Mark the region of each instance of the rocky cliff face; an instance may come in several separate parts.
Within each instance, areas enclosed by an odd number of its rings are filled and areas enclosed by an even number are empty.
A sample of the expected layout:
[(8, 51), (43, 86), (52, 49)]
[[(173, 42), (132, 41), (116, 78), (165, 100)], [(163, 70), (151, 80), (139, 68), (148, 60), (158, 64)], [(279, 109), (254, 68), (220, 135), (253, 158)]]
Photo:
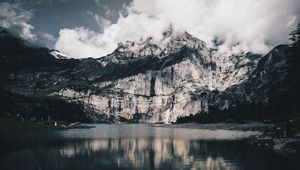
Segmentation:
[[(130, 42), (120, 43), (118, 47), (113, 53), (98, 59), (69, 60), (62, 57), (58, 59), (52, 55), (50, 50), (27, 47), (22, 49), (22, 58), (45, 55), (41, 68), (37, 69), (35, 65), (20, 63), (18, 67), (23, 69), (17, 71), (9, 67), (1, 73), (1, 86), (11, 91), (24, 94), (54, 96), (70, 101), (83, 102), (85, 110), (91, 110), (96, 114), (114, 121), (123, 120), (134, 120), (138, 122), (157, 123), (169, 123), (176, 122), (178, 118), (207, 113), (229, 110), (242, 103), (269, 103), (271, 89), (276, 81), (280, 82), (284, 79), (286, 60), (284, 56), (287, 46), (281, 46), (275, 49), (265, 56), (249, 53), (238, 54), (234, 55), (220, 54), (215, 50), (207, 47), (206, 43), (187, 33), (178, 33), (170, 29), (163, 33), (163, 38), (158, 41), (151, 38), (137, 42)], [(13, 64), (7, 56), (14, 56), (19, 59), (20, 54), (15, 54), (14, 50), (6, 50), (4, 55), (0, 56)], [(14, 82), (9, 87), (6, 82)], [(278, 69), (282, 71), (277, 73)]]
[(218, 102), (222, 102), (220, 109), (225, 109), (229, 107), (228, 100), (216, 101), (212, 101), (205, 97), (198, 96), (199, 92), (204, 92), (209, 93), (215, 90), (221, 92), (234, 85), (243, 83), (249, 79), (249, 75), (256, 67), (261, 56), (249, 53), (238, 55), (233, 55), (219, 54), (215, 51), (207, 47), (205, 43), (200, 40), (193, 37), (187, 33), (167, 33), (160, 43), (156, 43), (150, 38), (144, 41), (120, 43), (115, 52), (105, 57), (97, 60), (104, 67), (111, 64), (120, 63), (125, 65), (133, 59), (156, 59), (161, 60), (155, 67), (144, 70), (143, 68), (136, 68), (142, 70), (132, 75), (108, 81), (98, 82), (94, 82), (92, 85), (103, 90), (99, 92), (94, 92), (90, 90), (82, 92), (69, 88), (64, 88), (53, 94), (71, 99), (80, 100), (84, 102), (86, 107), (92, 108), (101, 114), (105, 114), (109, 117), (120, 117), (128, 119), (137, 119), (142, 122), (156, 123), (159, 122), (167, 123), (176, 122), (177, 118), (192, 115), (209, 112), (209, 105), (213, 105)]

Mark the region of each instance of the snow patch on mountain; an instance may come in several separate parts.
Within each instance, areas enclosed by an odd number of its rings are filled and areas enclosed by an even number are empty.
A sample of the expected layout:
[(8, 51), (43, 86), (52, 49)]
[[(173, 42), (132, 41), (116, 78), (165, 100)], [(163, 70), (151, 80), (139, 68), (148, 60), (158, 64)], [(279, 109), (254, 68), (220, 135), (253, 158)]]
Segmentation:
[(50, 54), (53, 56), (57, 59), (68, 59), (69, 57), (65, 54), (64, 54), (57, 50), (54, 49), (50, 51)]

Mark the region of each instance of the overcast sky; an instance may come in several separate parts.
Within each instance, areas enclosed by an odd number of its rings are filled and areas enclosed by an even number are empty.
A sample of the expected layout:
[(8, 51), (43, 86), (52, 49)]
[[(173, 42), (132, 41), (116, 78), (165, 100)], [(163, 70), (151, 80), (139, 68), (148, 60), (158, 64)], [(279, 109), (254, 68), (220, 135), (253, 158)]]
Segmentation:
[(118, 42), (130, 40), (135, 41), (150, 36), (154, 37), (154, 39), (159, 40), (163, 32), (171, 23), (176, 31), (186, 31), (198, 38), (205, 41), (209, 46), (214, 46), (214, 39), (222, 44), (218, 47), (220, 52), (233, 52), (250, 51), (260, 53), (265, 53), (278, 44), (287, 43), (290, 31), (294, 29), (297, 24), (300, 20), (300, 0), (1, 0), (0, 5), (0, 26), (7, 28), (17, 33), (22, 37), (33, 42), (46, 46), (50, 48), (55, 48), (68, 55), (75, 58), (90, 57), (100, 57), (112, 52), (117, 46)]

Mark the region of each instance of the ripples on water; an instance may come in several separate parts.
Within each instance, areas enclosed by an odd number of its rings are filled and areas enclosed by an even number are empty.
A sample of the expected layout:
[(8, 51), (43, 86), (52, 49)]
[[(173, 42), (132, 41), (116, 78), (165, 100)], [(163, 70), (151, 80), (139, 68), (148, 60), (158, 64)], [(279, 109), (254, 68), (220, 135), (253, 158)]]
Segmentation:
[(37, 133), (4, 138), (1, 143), (3, 150), (0, 163), (0, 169), (16, 169), (20, 170), (51, 169), (55, 170), (66, 169), (78, 170), (93, 169), (199, 169), (266, 169), (280, 167), (275, 164), (273, 159), (269, 158), (264, 154), (253, 150), (246, 147), (237, 140), (256, 133), (224, 130), (207, 130), (176, 128), (156, 127), (148, 125), (98, 125), (93, 129), (75, 129), (57, 132)]

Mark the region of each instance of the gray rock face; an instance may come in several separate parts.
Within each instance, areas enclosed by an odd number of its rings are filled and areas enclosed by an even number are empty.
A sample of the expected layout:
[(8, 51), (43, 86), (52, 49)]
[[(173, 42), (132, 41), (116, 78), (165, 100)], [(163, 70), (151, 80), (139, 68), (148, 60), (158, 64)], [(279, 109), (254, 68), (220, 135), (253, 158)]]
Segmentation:
[[(120, 117), (128, 119), (133, 119), (137, 117), (140, 122), (156, 123), (160, 122), (167, 123), (176, 122), (177, 118), (192, 115), (199, 113), (209, 113), (209, 105), (220, 104), (219, 109), (227, 109), (230, 105), (230, 101), (221, 99), (212, 101), (209, 96), (201, 96), (200, 93), (209, 93), (212, 91), (220, 91), (221, 93), (233, 85), (241, 84), (249, 79), (249, 75), (256, 67), (261, 56), (249, 53), (238, 55), (232, 55), (220, 54), (213, 50), (208, 48), (204, 42), (193, 37), (187, 33), (175, 33), (171, 32), (160, 41), (160, 43), (156, 43), (150, 38), (144, 41), (120, 43), (115, 52), (97, 60), (104, 67), (108, 67), (113, 64), (120, 64), (127, 65), (131, 60), (142, 59), (164, 59), (169, 58), (164, 63), (155, 65), (159, 68), (145, 70), (139, 67), (141, 71), (129, 76), (122, 77), (115, 80), (94, 82), (93, 87), (104, 89), (99, 92), (94, 92), (90, 90), (83, 92), (68, 88), (64, 88), (53, 94), (66, 98), (84, 101), (86, 107), (91, 108), (100, 114), (104, 114), (108, 116)], [(173, 63), (169, 64), (170, 59)]]

